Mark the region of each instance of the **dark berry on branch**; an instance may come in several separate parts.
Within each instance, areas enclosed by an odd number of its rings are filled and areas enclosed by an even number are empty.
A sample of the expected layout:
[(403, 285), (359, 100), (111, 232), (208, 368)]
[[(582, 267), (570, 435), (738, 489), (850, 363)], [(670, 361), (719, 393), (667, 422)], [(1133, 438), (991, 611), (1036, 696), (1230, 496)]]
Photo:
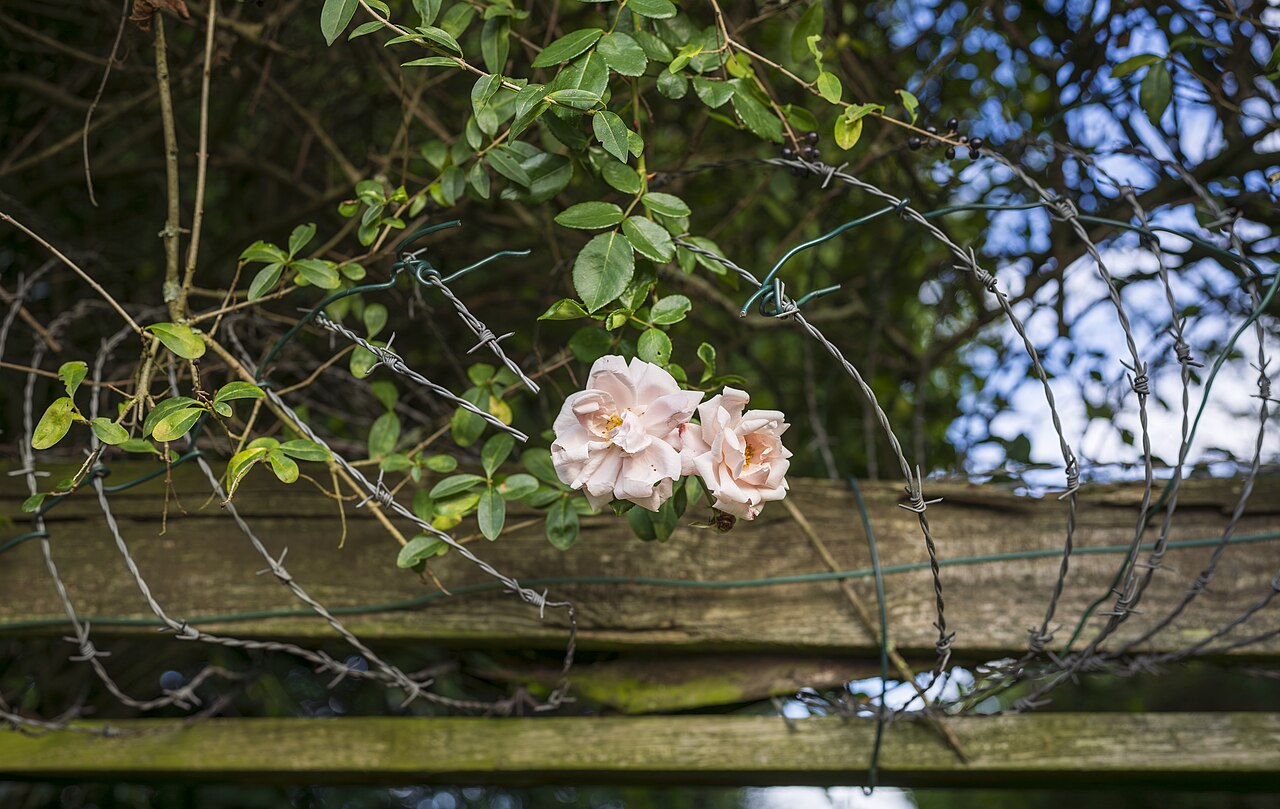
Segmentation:
[(819, 133), (815, 131), (811, 131), (806, 134), (806, 138), (809, 144), (814, 145), (818, 144), (820, 140)]
[(947, 127), (950, 132), (957, 132), (959, 123), (957, 118), (953, 117), (947, 121)]
[(978, 159), (979, 155), (978, 150), (970, 146), (969, 151), (969, 159), (974, 160)]
[(920, 138), (913, 136), (908, 139), (908, 146), (912, 151), (917, 150), (921, 147), (922, 143)]
[(793, 148), (789, 146), (784, 146), (781, 151), (782, 157), (789, 159), (795, 157), (795, 152)]
[(975, 137), (970, 140), (969, 144), (972, 149), (981, 149), (984, 145), (983, 139), (979, 137)]
[(926, 127), (926, 131), (931, 135), (937, 135), (937, 128), (931, 125)]
[(946, 150), (945, 155), (948, 160), (954, 160), (956, 156), (956, 150), (954, 146), (949, 146)]

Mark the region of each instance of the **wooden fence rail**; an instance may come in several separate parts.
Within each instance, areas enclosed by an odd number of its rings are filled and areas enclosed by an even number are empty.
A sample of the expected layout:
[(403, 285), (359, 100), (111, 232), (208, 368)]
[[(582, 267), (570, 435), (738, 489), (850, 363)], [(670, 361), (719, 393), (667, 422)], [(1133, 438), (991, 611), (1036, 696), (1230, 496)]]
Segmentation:
[[(32, 736), (0, 732), (0, 778), (219, 781), (240, 782), (521, 785), (591, 783), (768, 785), (783, 784), (865, 784), (875, 722), (868, 720), (810, 719), (788, 724), (777, 718), (724, 716), (677, 717), (348, 719), (217, 719), (182, 728), (180, 720), (126, 720), (115, 725), (141, 734), (109, 738), (71, 732)], [(957, 718), (948, 722), (971, 760), (962, 764), (924, 723), (902, 719), (887, 728), (880, 763), (880, 784), (913, 787), (1039, 787), (1113, 784), (1273, 790), (1280, 786), (1280, 715), (1263, 713), (1214, 714), (1046, 714)]]

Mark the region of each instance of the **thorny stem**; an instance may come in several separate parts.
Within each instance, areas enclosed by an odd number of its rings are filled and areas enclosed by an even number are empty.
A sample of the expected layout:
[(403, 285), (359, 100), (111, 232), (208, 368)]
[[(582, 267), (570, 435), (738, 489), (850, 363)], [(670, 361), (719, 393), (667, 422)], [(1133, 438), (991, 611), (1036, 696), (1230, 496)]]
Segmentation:
[(218, 9), (218, 0), (210, 0), (207, 18), (207, 26), (202, 79), (201, 102), (197, 164), (196, 195), (184, 277), (181, 288), (178, 292), (178, 311), (186, 312), (187, 307), (187, 297), (193, 282), (197, 261), (203, 218), (207, 174), (209, 105), (211, 70)]
[(167, 217), (165, 227), (160, 234), (165, 245), (166, 265), (163, 287), (163, 298), (168, 307), (171, 320), (176, 323), (184, 321), (184, 302), (179, 274), (180, 270), (179, 238), (180, 228), (180, 212), (178, 150), (170, 85), (164, 22), (164, 14), (154, 14), (155, 34), (155, 67), (165, 148), (167, 207)]

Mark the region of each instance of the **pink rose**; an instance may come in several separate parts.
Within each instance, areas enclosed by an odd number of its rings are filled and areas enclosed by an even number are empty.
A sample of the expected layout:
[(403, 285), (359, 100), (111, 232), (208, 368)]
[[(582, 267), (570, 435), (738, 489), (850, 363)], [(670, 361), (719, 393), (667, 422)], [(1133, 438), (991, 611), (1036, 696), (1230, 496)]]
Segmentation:
[(556, 438), (551, 447), (552, 461), (561, 480), (575, 490), (583, 490), (592, 506), (598, 508), (616, 498), (626, 500), (655, 512), (672, 493), (672, 481), (681, 475), (680, 429), (691, 417), (703, 394), (695, 391), (681, 391), (673, 377), (659, 366), (636, 359), (628, 365), (621, 356), (605, 356), (594, 362), (585, 390), (569, 395), (553, 425)]
[(753, 519), (760, 513), (763, 503), (782, 499), (789, 488), (785, 478), (792, 453), (782, 445), (780, 437), (789, 427), (782, 412), (775, 410), (743, 410), (750, 400), (746, 392), (726, 387), (723, 392), (698, 406), (700, 424), (688, 424), (682, 432), (682, 460), (684, 473), (696, 472), (715, 499), (714, 508), (747, 520)]

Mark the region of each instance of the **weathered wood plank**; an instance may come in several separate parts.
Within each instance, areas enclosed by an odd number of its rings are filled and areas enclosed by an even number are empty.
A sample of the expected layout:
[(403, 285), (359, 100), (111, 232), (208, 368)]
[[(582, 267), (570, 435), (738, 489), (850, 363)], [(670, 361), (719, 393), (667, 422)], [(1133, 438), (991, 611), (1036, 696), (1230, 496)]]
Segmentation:
[[(586, 519), (579, 544), (565, 554), (548, 545), (538, 526), (475, 545), (477, 552), (504, 572), (577, 602), (583, 648), (862, 655), (876, 652), (871, 637), (858, 625), (835, 581), (815, 581), (755, 587), (711, 587), (718, 582), (826, 573), (821, 560), (784, 508), (771, 508), (754, 524), (741, 524), (728, 535), (682, 528), (668, 544), (640, 543), (614, 516)], [(350, 534), (340, 549), (336, 505), (302, 483), (286, 488), (256, 473), (236, 501), (275, 555), (288, 548), (287, 564), (297, 581), (328, 606), (358, 611), (342, 617), (362, 637), (423, 640), (459, 644), (556, 648), (566, 639), (562, 614), (549, 612), (545, 621), (527, 604), (492, 586), (479, 571), (452, 554), (433, 567), (455, 596), (447, 599), (414, 575), (394, 568), (397, 546), (365, 512), (348, 511)], [(956, 653), (966, 659), (1016, 653), (1025, 648), (1028, 629), (1039, 622), (1057, 571), (1066, 507), (1055, 499), (1026, 499), (1000, 489), (938, 484), (927, 492), (947, 498), (928, 511), (944, 565), (943, 578), (949, 625), (958, 632)], [(171, 614), (216, 632), (262, 637), (323, 637), (332, 632), (321, 620), (274, 614), (301, 607), (271, 577), (255, 575), (264, 565), (187, 466), (173, 471), (180, 508), (171, 499), (166, 533), (160, 534), (161, 479), (111, 496), (125, 536), (143, 573)], [(87, 490), (48, 514), (54, 554), (79, 612), (95, 620), (95, 634), (151, 632), (150, 628), (114, 626), (108, 618), (151, 619), (108, 533), (92, 492)], [(881, 483), (863, 487), (888, 575), (888, 607), (894, 639), (908, 653), (931, 654), (935, 632), (931, 582), (915, 516), (899, 507), (901, 487)], [(1082, 492), (1075, 557), (1057, 621), (1071, 627), (1088, 603), (1106, 590), (1122, 556), (1089, 551), (1128, 543), (1133, 534), (1141, 488), (1130, 486), (1087, 486)], [(1147, 649), (1176, 649), (1232, 619), (1264, 591), (1280, 566), (1280, 542), (1261, 541), (1230, 548), (1208, 592)], [(0, 631), (62, 632), (61, 613), (36, 543), (25, 543), (0, 557)], [(842, 567), (866, 571), (870, 564), (853, 500), (843, 484), (799, 480), (790, 496), (821, 534)], [(1173, 538), (1211, 540), (1220, 535), (1239, 490), (1236, 481), (1190, 481), (1185, 484)], [(1137, 615), (1116, 635), (1119, 641), (1136, 635), (1185, 592), (1212, 549), (1197, 547), (1170, 551)], [(1280, 479), (1262, 479), (1237, 535), (1263, 535), (1280, 530)], [(17, 508), (24, 494), (18, 479), (0, 476), (0, 510), (23, 524)], [(1043, 556), (964, 564), (968, 557), (1040, 551)], [(627, 582), (638, 577), (690, 580), (694, 586), (642, 586)], [(358, 613), (363, 606), (419, 599), (416, 608)], [(1236, 637), (1263, 631), (1274, 616), (1264, 611)], [(1279, 636), (1249, 651), (1256, 656), (1280, 655)], [(853, 582), (868, 604), (875, 602), (870, 577)], [(136, 475), (139, 464), (120, 464), (110, 481)], [(225, 621), (229, 613), (266, 612), (248, 621)], [(1156, 539), (1158, 519), (1143, 540)]]
[[(809, 719), (788, 724), (769, 717), (688, 716), (684, 717), (484, 719), (480, 718), (218, 719), (183, 728), (178, 720), (130, 720), (114, 726), (143, 733), (112, 738), (69, 732), (40, 735), (0, 734), (0, 777), (35, 779), (63, 778), (125, 780), (179, 778), (185, 781), (419, 783), (517, 785), (577, 783), (722, 784), (730, 785), (863, 784), (876, 725), (872, 720)], [(998, 787), (1159, 783), (1166, 787), (1275, 788), (1280, 764), (1280, 715), (1265, 713), (1203, 714), (1044, 714), (958, 718), (948, 721), (971, 761), (961, 764), (924, 723), (903, 719), (887, 727), (880, 759), (880, 784), (909, 787), (994, 786)]]

